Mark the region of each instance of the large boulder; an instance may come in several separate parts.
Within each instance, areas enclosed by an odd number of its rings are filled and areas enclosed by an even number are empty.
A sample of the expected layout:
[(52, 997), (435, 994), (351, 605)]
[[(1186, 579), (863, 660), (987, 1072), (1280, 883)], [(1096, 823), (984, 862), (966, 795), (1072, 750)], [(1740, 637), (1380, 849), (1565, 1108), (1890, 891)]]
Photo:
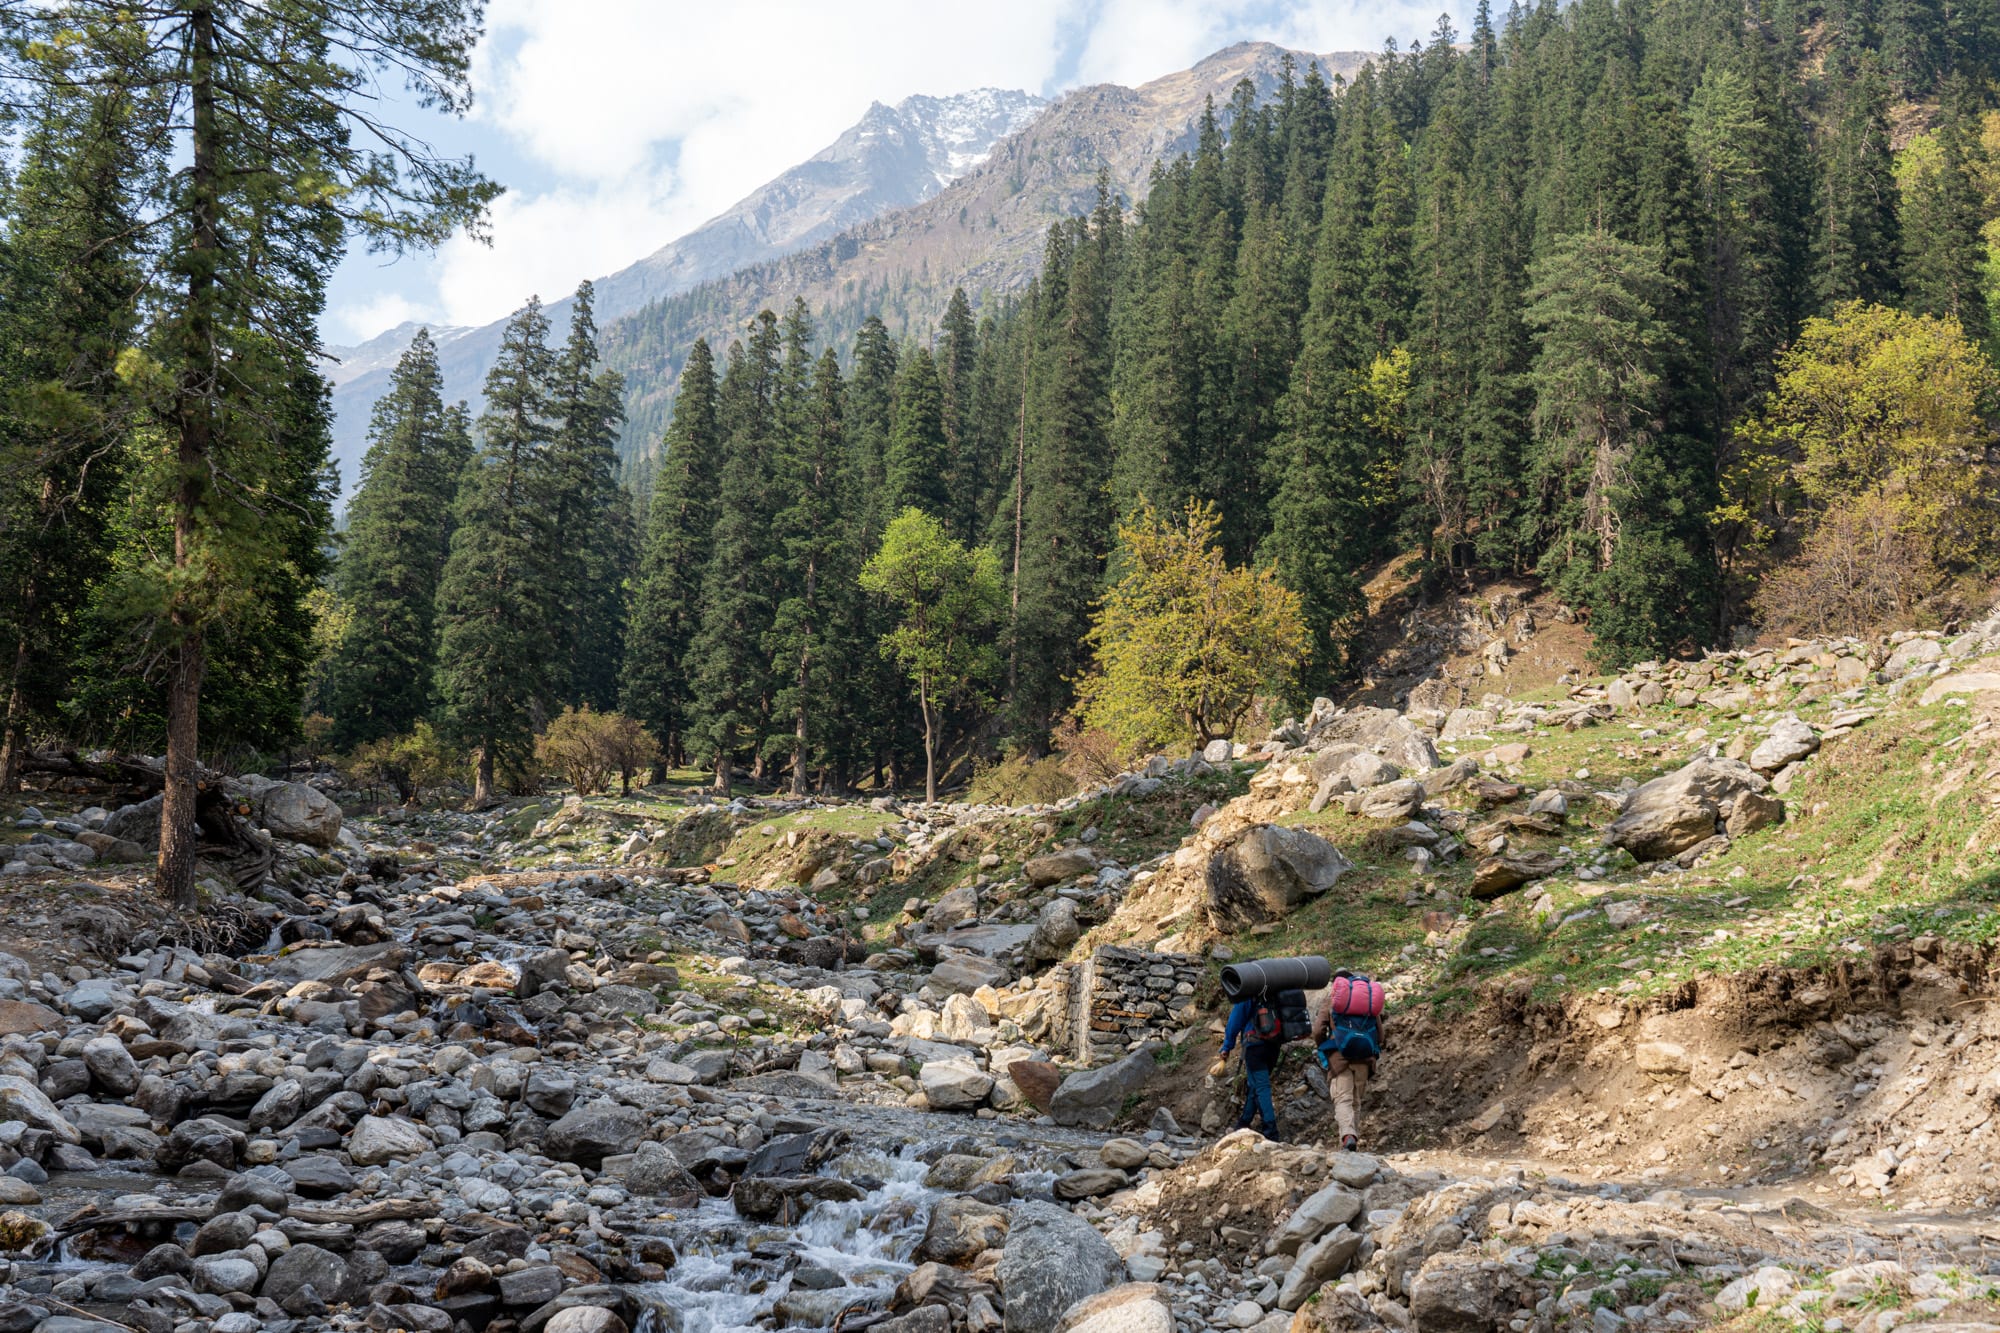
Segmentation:
[(595, 1168), (605, 1157), (633, 1153), (647, 1128), (644, 1116), (636, 1109), (606, 1100), (598, 1100), (572, 1109), (548, 1127), (544, 1141), (544, 1150), (553, 1158)]
[(163, 795), (155, 795), (147, 800), (119, 808), (110, 814), (98, 831), (111, 838), (135, 844), (146, 850), (157, 850), (159, 844), (161, 815), (164, 800)]
[(271, 1262), (261, 1292), (288, 1312), (309, 1313), (315, 1303), (306, 1295), (308, 1287), (327, 1305), (353, 1300), (356, 1286), (350, 1267), (341, 1257), (315, 1245), (301, 1243), (292, 1245)]
[(1743, 793), (1762, 793), (1769, 783), (1747, 764), (1732, 759), (1702, 757), (1671, 773), (1641, 785), (1628, 796), (1619, 814), (1605, 832), (1606, 844), (1629, 849), (1642, 863), (1669, 859), (1718, 833), (1718, 823)]
[(381, 1165), (395, 1160), (415, 1157), (431, 1148), (430, 1140), (422, 1129), (413, 1122), (399, 1117), (380, 1117), (367, 1114), (357, 1122), (348, 1140), (347, 1149), (350, 1158), (358, 1165), (366, 1166)]
[(266, 787), (258, 796), (258, 819), (262, 826), (277, 836), (323, 848), (333, 846), (338, 839), (343, 820), (339, 806), (315, 788), (303, 783), (282, 782)]
[(1058, 1333), (1174, 1333), (1175, 1323), (1171, 1307), (1162, 1289), (1157, 1284), (1133, 1282), (1116, 1286), (1076, 1303), (1064, 1313)]
[(1282, 1283), (1278, 1300), (1279, 1309), (1295, 1311), (1328, 1281), (1345, 1271), (1356, 1255), (1363, 1239), (1360, 1233), (1341, 1224), (1300, 1252)]
[(639, 1145), (623, 1176), (626, 1188), (635, 1194), (649, 1197), (696, 1198), (703, 1192), (700, 1183), (665, 1145), (657, 1142), (646, 1142)]
[(1433, 1254), (1409, 1281), (1409, 1309), (1415, 1327), (1426, 1333), (1488, 1333), (1504, 1324), (1508, 1313), (1526, 1304), (1532, 1306), (1535, 1298), (1520, 1289), (1526, 1285), (1476, 1251), (1456, 1251)]
[(1276, 1238), (1276, 1250), (1283, 1254), (1295, 1254), (1303, 1247), (1309, 1245), (1337, 1226), (1353, 1222), (1362, 1210), (1362, 1195), (1337, 1181), (1322, 1188), (1299, 1205), (1278, 1231)]
[(1152, 1045), (1148, 1045), (1112, 1064), (1071, 1074), (1058, 1086), (1050, 1100), (1050, 1113), (1058, 1124), (1102, 1130), (1110, 1128), (1123, 1109), (1127, 1097), (1140, 1091), (1157, 1068)]
[(1081, 935), (1082, 930), (1074, 901), (1058, 896), (1051, 899), (1039, 912), (1033, 934), (1027, 944), (1027, 956), (1032, 962), (1051, 961), (1062, 958)]
[(1023, 871), (1032, 886), (1042, 887), (1094, 871), (1097, 867), (1097, 857), (1087, 848), (1078, 847), (1060, 850), (1031, 858), (1024, 864)]
[(969, 1264), (985, 1251), (1003, 1247), (1011, 1219), (1007, 1210), (966, 1196), (948, 1196), (933, 1207), (916, 1255), (918, 1261), (935, 1261), (958, 1266)]
[(59, 1142), (73, 1145), (81, 1143), (81, 1134), (34, 1082), (18, 1076), (0, 1074), (0, 1121), (20, 1121), (35, 1129), (47, 1131)]
[(1771, 773), (1809, 756), (1820, 747), (1820, 738), (1811, 725), (1794, 716), (1785, 716), (1773, 724), (1768, 737), (1751, 750), (1748, 763), (1754, 769), (1763, 773)]
[(996, 1274), (1005, 1305), (1005, 1333), (1052, 1333), (1069, 1307), (1126, 1279), (1125, 1264), (1101, 1234), (1087, 1222), (1055, 1204), (1036, 1201), (1019, 1204), (1013, 1210), (1007, 1240)]
[(970, 953), (952, 952), (940, 960), (930, 973), (930, 983), (945, 992), (970, 994), (984, 987), (1004, 985), (1013, 974), (1004, 964)]
[(1219, 931), (1234, 932), (1283, 918), (1307, 899), (1327, 891), (1353, 866), (1334, 845), (1306, 830), (1261, 823), (1243, 830), (1215, 851), (1208, 862), (1205, 906), (1210, 923)]
[(980, 901), (976, 887), (968, 884), (951, 889), (939, 898), (926, 912), (923, 918), (924, 925), (935, 931), (948, 930), (960, 923), (976, 919), (980, 913)]
[(1380, 755), (1406, 773), (1424, 773), (1438, 766), (1436, 751), (1430, 736), (1395, 709), (1363, 707), (1327, 717), (1314, 728), (1310, 743), (1319, 748), (1333, 742), (1349, 742)]
[(975, 1067), (968, 1059), (935, 1060), (923, 1064), (919, 1073), (919, 1084), (932, 1110), (972, 1110), (983, 1105), (994, 1084), (993, 1078)]

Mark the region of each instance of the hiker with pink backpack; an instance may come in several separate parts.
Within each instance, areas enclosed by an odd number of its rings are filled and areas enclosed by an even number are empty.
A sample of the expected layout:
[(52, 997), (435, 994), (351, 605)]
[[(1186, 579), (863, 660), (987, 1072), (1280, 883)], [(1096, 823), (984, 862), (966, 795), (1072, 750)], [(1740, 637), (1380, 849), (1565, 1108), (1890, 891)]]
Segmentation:
[(1335, 973), (1328, 988), (1326, 1002), (1313, 1021), (1311, 1035), (1326, 1077), (1343, 1150), (1357, 1151), (1360, 1102), (1382, 1050), (1382, 1016), (1386, 999), (1381, 985), (1366, 976), (1343, 969)]

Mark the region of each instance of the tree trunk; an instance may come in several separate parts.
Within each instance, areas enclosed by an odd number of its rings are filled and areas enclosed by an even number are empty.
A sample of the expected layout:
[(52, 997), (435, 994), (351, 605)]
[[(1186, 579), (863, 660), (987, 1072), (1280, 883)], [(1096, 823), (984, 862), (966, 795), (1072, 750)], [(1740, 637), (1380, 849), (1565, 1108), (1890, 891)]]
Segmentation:
[(198, 789), (197, 764), (199, 702), (206, 657), (198, 630), (193, 632), (176, 648), (172, 678), (169, 682), (167, 748), (157, 876), (160, 892), (179, 910), (193, 910), (197, 905), (193, 879), (198, 835), (197, 814)]
[[(220, 200), (215, 74), (217, 39), (212, 0), (197, 0), (190, 12), (190, 78), (191, 140), (187, 308), (178, 389), (178, 475), (174, 505), (174, 570), (184, 573), (195, 560), (197, 511), (210, 461), (216, 392), (217, 351), (214, 342), (214, 310)], [(201, 686), (206, 664), (202, 627), (180, 591), (168, 618), (177, 639), (168, 691), (167, 747), (160, 847), (156, 870), (158, 891), (182, 911), (196, 906), (193, 877), (196, 852), (196, 780)]]
[(475, 753), (475, 787), (473, 802), (475, 808), (484, 806), (494, 800), (494, 763), (490, 747), (482, 745)]
[(10, 680), (4, 728), (4, 733), (0, 733), (0, 798), (13, 792), (20, 774), (22, 752), (24, 747), (22, 723), (25, 705), (21, 684), (27, 665), (27, 644), (24, 636), (18, 643)]
[(923, 720), (926, 768), (926, 803), (935, 804), (937, 800), (937, 787), (935, 765), (935, 725), (927, 689), (920, 684), (920, 706)]
[(732, 790), (733, 766), (725, 749), (718, 748), (715, 760), (715, 789), (723, 797), (729, 797)]

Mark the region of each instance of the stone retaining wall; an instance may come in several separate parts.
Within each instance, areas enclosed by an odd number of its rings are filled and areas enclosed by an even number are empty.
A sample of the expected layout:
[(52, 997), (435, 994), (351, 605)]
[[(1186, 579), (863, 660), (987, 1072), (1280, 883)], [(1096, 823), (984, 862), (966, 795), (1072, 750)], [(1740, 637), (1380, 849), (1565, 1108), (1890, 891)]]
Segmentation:
[(1192, 1020), (1195, 988), (1203, 970), (1197, 957), (1102, 945), (1085, 961), (1052, 969), (1048, 983), (1056, 992), (1049, 1011), (1061, 1016), (1059, 1029), (1049, 1035), (1057, 1055), (1091, 1066), (1118, 1059), (1145, 1041), (1168, 1041)]

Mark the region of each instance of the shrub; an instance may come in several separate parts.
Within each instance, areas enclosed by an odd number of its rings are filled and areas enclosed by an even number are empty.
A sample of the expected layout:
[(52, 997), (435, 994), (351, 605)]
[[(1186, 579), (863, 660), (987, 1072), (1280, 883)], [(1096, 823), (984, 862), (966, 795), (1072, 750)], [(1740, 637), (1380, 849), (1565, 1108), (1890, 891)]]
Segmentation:
[(538, 760), (558, 770), (579, 794), (592, 794), (603, 789), (612, 773), (618, 774), (621, 794), (629, 794), (631, 776), (648, 765), (659, 750), (657, 741), (637, 720), (618, 712), (596, 713), (586, 706), (581, 709), (567, 708), (550, 723), (535, 747)]

